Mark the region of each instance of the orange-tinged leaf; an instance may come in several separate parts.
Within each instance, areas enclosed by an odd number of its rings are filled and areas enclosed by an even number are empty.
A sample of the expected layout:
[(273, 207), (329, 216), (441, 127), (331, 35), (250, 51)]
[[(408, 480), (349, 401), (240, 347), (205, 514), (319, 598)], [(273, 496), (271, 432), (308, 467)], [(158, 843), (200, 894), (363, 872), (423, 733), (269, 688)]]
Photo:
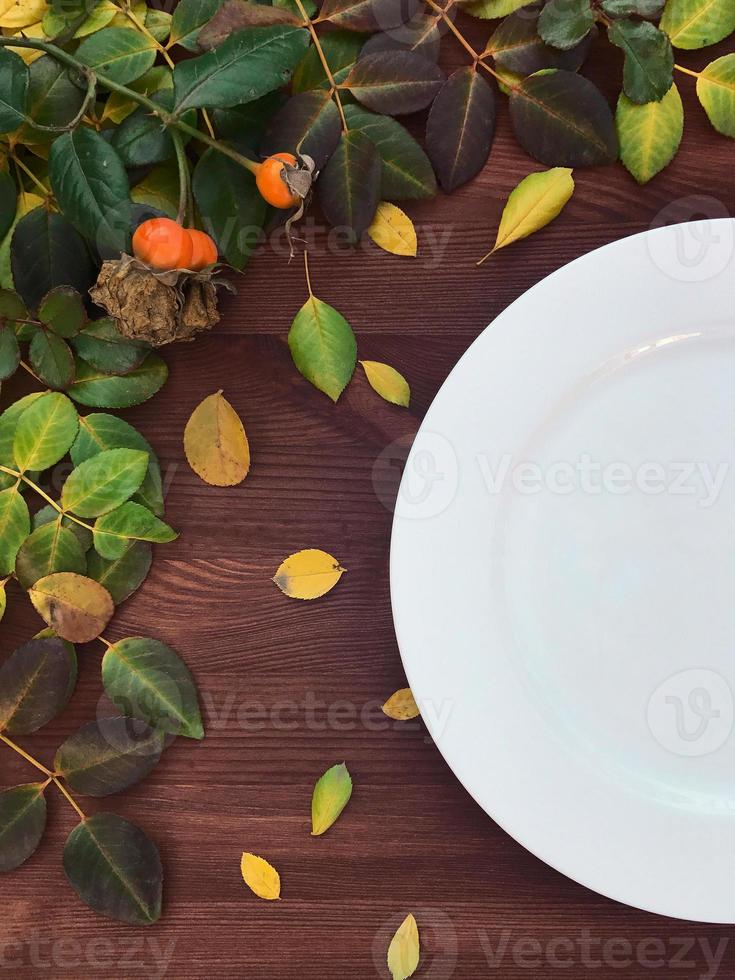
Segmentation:
[(306, 549), (291, 555), (282, 562), (273, 578), (274, 582), (285, 595), (304, 600), (310, 600), (318, 598), (330, 591), (338, 582), (345, 570), (334, 557), (319, 549)]
[(29, 591), (31, 602), (49, 627), (65, 640), (82, 643), (92, 641), (103, 631), (113, 614), (114, 606), (109, 592), (95, 581), (79, 574), (68, 572), (58, 572), (44, 577), (37, 581)]
[(410, 688), (405, 688), (397, 691), (388, 699), (382, 707), (383, 712), (389, 717), (395, 720), (403, 721), (413, 719), (419, 716), (420, 712)]
[(413, 915), (409, 914), (395, 933), (388, 950), (387, 959), (388, 966), (393, 980), (406, 980), (414, 974), (418, 966), (420, 957), (420, 942), (417, 924)]
[(373, 389), (383, 398), (390, 403), (407, 408), (410, 400), (410, 388), (405, 378), (395, 369), (389, 365), (380, 362), (363, 360), (359, 362), (365, 371), (368, 381)]
[(325, 833), (334, 823), (347, 805), (352, 793), (352, 780), (346, 765), (342, 763), (331, 767), (317, 782), (314, 789), (312, 800), (312, 836), (319, 836)]
[(204, 482), (217, 486), (235, 486), (243, 481), (250, 467), (250, 453), (248, 440), (240, 418), (220, 390), (204, 399), (191, 415), (184, 432), (184, 449), (190, 466)]
[(246, 852), (242, 854), (241, 865), (241, 871), (244, 881), (255, 895), (264, 900), (272, 901), (280, 898), (281, 883), (278, 871), (263, 858)]

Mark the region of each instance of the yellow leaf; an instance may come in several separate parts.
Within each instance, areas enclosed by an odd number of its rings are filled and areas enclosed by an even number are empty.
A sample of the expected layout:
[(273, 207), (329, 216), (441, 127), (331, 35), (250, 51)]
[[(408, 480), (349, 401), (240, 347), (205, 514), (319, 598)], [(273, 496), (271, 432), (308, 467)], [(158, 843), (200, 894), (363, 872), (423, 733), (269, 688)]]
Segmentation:
[(242, 854), (241, 865), (241, 871), (243, 879), (248, 886), (259, 898), (270, 901), (279, 899), (281, 886), (279, 872), (264, 859), (258, 856), (246, 852)]
[(113, 614), (114, 606), (109, 592), (96, 581), (76, 573), (60, 572), (48, 575), (37, 581), (29, 591), (31, 602), (44, 620), (59, 636), (71, 642), (83, 643), (92, 641), (103, 631)]
[(351, 798), (353, 786), (351, 777), (346, 765), (342, 763), (331, 767), (317, 782), (313, 791), (311, 812), (312, 820), (312, 836), (321, 836), (332, 826), (340, 815)]
[(409, 914), (396, 932), (389, 946), (387, 957), (388, 966), (393, 980), (406, 980), (414, 974), (419, 964), (420, 952), (420, 942), (417, 924), (413, 915)]
[(410, 218), (398, 207), (388, 202), (380, 202), (378, 206), (372, 223), (368, 229), (368, 235), (380, 248), (392, 254), (406, 256), (417, 256), (417, 238), (414, 226)]
[(383, 712), (392, 719), (401, 721), (414, 719), (419, 716), (420, 712), (410, 688), (405, 688), (397, 691), (388, 699), (382, 707)]
[(0, 587), (0, 620), (2, 620), (6, 610), (7, 603), (7, 599), (5, 586), (4, 582)]
[(240, 418), (220, 390), (204, 399), (191, 415), (184, 432), (184, 448), (189, 465), (204, 482), (217, 486), (235, 486), (243, 481), (250, 467), (250, 454), (248, 440)]
[(37, 207), (44, 204), (44, 198), (34, 193), (26, 191), (21, 191), (18, 198), (18, 202), (16, 216), (18, 219)]
[(319, 549), (306, 549), (291, 555), (282, 562), (273, 578), (275, 583), (283, 593), (290, 597), (307, 600), (319, 598), (331, 590), (337, 583), (345, 570), (334, 557)]
[(528, 236), (546, 225), (556, 217), (575, 191), (571, 168), (556, 167), (549, 170), (531, 174), (522, 180), (510, 194), (502, 215), (495, 245), (492, 250), (477, 263), (479, 265), (497, 250)]
[(18, 29), (34, 25), (41, 21), (48, 8), (46, 0), (0, 0), (0, 27)]
[[(11, 29), (7, 28), (3, 29), (3, 34), (7, 36), (13, 36), (46, 40), (47, 36), (44, 31), (42, 22), (39, 22), (31, 24), (19, 30)], [(43, 55), (43, 51), (26, 48), (8, 47), (8, 49), (19, 56), (28, 66)]]
[(410, 388), (404, 377), (396, 370), (390, 366), (380, 362), (363, 360), (359, 362), (363, 367), (371, 387), (383, 398), (390, 403), (408, 408), (410, 397)]

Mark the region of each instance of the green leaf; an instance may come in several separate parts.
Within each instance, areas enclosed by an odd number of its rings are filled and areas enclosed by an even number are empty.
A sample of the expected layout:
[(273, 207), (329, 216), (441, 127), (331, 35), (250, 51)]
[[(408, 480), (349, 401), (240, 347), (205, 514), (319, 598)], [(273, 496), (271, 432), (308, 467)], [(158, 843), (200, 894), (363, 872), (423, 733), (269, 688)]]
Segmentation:
[(338, 27), (356, 31), (365, 31), (372, 32), (378, 30), (389, 31), (400, 27), (408, 17), (402, 0), (324, 0), (320, 9), (320, 19), (326, 20)]
[(95, 797), (102, 797), (121, 791), (145, 778), (158, 762), (164, 746), (162, 733), (151, 729), (140, 721), (125, 717), (107, 717), (86, 724), (63, 742), (55, 754), (54, 769), (68, 784), (72, 791)]
[(735, 31), (735, 6), (731, 0), (667, 0), (660, 24), (660, 29), (668, 34), (674, 47), (691, 50), (705, 47), (717, 43)]
[(18, 550), (30, 533), (30, 518), (27, 505), (19, 489), (12, 485), (7, 489), (0, 491), (0, 575), (8, 575), (13, 571)]
[(74, 643), (85, 643), (97, 638), (106, 626), (115, 611), (110, 594), (98, 582), (73, 572), (56, 572), (38, 580), (29, 591), (29, 597), (36, 610), (59, 637)]
[(411, 51), (390, 51), (370, 54), (360, 58), (352, 69), (344, 84), (362, 104), (375, 111), (395, 115), (417, 112), (429, 106), (446, 80), (443, 72), (434, 63)]
[(65, 395), (58, 393), (44, 393), (29, 406), (21, 415), (15, 428), (13, 444), (13, 454), (17, 467), (22, 471), (36, 470), (40, 471), (52, 466), (66, 455), (77, 436), (78, 426), (78, 416), (75, 407)]
[(180, 62), (174, 69), (174, 91), (178, 115), (191, 107), (230, 107), (254, 100), (286, 83), (309, 43), (309, 33), (301, 28), (279, 25), (236, 32), (218, 48), (199, 57)]
[(199, 32), (204, 25), (209, 22), (224, 0), (180, 0), (173, 12), (170, 39), (170, 44), (178, 44), (190, 51), (194, 52), (198, 50), (197, 39)]
[(635, 15), (646, 18), (658, 19), (663, 11), (665, 0), (602, 0), (601, 9), (611, 17), (628, 16)]
[(38, 319), (60, 337), (69, 338), (74, 336), (86, 325), (87, 317), (83, 302), (79, 293), (71, 287), (59, 286), (49, 292), (41, 302), (38, 312)]
[[(64, 516), (61, 521), (62, 527), (72, 532), (76, 538), (84, 555), (92, 547), (93, 539), (92, 532), (74, 521), (70, 517)], [(32, 514), (32, 527), (34, 531), (41, 527), (56, 522), (59, 516), (58, 510), (49, 504)]]
[(260, 147), (261, 155), (266, 156), (284, 151), (309, 155), (314, 159), (317, 170), (321, 170), (330, 158), (339, 141), (341, 130), (340, 117), (336, 106), (329, 94), (319, 89), (297, 94), (287, 101), (271, 120)]
[(338, 146), (321, 175), (317, 184), (320, 203), (325, 216), (332, 226), (347, 230), (351, 243), (357, 243), (372, 221), (380, 199), (382, 172), (381, 160), (375, 145), (368, 136), (358, 131), (349, 131), (342, 135)]
[(335, 822), (346, 806), (352, 794), (352, 781), (346, 765), (342, 763), (331, 768), (318, 780), (315, 786), (312, 799), (312, 836), (319, 836), (325, 833)]
[(575, 167), (612, 163), (617, 159), (618, 147), (613, 117), (608, 104), (598, 89), (587, 79), (568, 71), (554, 70), (530, 76), (520, 81), (510, 94), (511, 121), (518, 141), (529, 154), (546, 165)]
[(145, 27), (159, 43), (164, 43), (168, 41), (170, 35), (172, 20), (172, 15), (164, 10), (153, 8), (148, 8), (145, 17)]
[(0, 872), (11, 871), (25, 862), (36, 850), (42, 838), (46, 824), (46, 803), (41, 782), (16, 786), (0, 792)]
[(58, 715), (65, 706), (71, 693), (70, 684), (73, 662), (66, 645), (58, 637), (46, 636), (33, 639), (17, 649), (7, 658), (0, 669), (0, 730), (5, 730), (12, 735), (25, 735), (33, 733)]
[[(158, 92), (173, 89), (173, 78), (171, 69), (164, 65), (154, 66), (133, 82), (126, 87), (137, 93), (151, 97)], [(105, 122), (119, 124), (138, 108), (138, 104), (130, 97), (120, 93), (112, 92), (108, 98), (103, 109), (102, 118)]]
[(696, 87), (697, 95), (713, 127), (722, 134), (735, 139), (735, 54), (728, 54), (717, 59), (706, 66), (697, 79)]
[(148, 454), (138, 450), (118, 448), (102, 451), (81, 463), (68, 477), (62, 489), (61, 502), (63, 509), (80, 517), (96, 517), (109, 512), (127, 500), (139, 489), (146, 474), (149, 460)]
[(239, 148), (252, 154), (256, 153), (268, 123), (272, 117), (285, 102), (287, 98), (283, 90), (276, 90), (254, 101), (228, 109), (215, 109), (211, 111), (210, 116), (217, 138), (231, 141)]
[(13, 224), (17, 208), (18, 189), (15, 182), (9, 173), (0, 171), (0, 240), (4, 239)]
[(266, 203), (257, 189), (254, 177), (241, 166), (213, 149), (209, 149), (200, 158), (194, 170), (192, 185), (194, 197), (201, 216), (203, 229), (214, 238), (221, 256), (237, 269), (244, 268), (253, 249), (259, 243), (267, 212)]
[(640, 184), (644, 184), (668, 165), (676, 154), (683, 134), (684, 114), (682, 102), (677, 87), (673, 86), (660, 102), (650, 102), (642, 105), (633, 102), (622, 92), (618, 101), (616, 115), (616, 124), (620, 146), (621, 159), (626, 168)]
[[(340, 84), (345, 80), (356, 61), (365, 42), (366, 35), (343, 30), (335, 30), (323, 35), (320, 40), (326, 60), (336, 83)], [(318, 52), (314, 46), (310, 46), (294, 72), (292, 86), (292, 90), (294, 94), (318, 88), (329, 88), (329, 83)]]
[(373, 113), (357, 105), (345, 105), (344, 110), (350, 130), (356, 130), (367, 136), (375, 145), (381, 158), (381, 175), (380, 196), (381, 200), (405, 200), (430, 198), (436, 194), (436, 180), (429, 158), (418, 143), (402, 125), (390, 117)]
[(13, 375), (19, 366), (21, 358), (20, 350), (15, 332), (11, 326), (2, 325), (0, 328), (0, 381), (5, 380)]
[(474, 17), (482, 19), (493, 19), (503, 17), (532, 4), (536, 1), (534, 0), (475, 0), (475, 2), (465, 3), (462, 4), (462, 10)]
[(477, 70), (468, 66), (455, 71), (441, 89), (430, 110), (426, 132), (426, 148), (443, 190), (449, 193), (468, 181), (483, 169), (489, 155), (494, 134), (496, 113), (494, 92)]
[(141, 77), (155, 63), (156, 49), (153, 39), (137, 31), (126, 28), (107, 27), (103, 30), (83, 40), (77, 49), (75, 57), (90, 68), (103, 74), (117, 84), (126, 85)]
[[(122, 161), (114, 148), (96, 130), (80, 127), (72, 132), (64, 133), (53, 142), (49, 156), (49, 175), (53, 191), (64, 213), (81, 234), (101, 246), (110, 246), (128, 232), (131, 221), (131, 207), (128, 178)], [(124, 30), (125, 35), (139, 36), (133, 31)]]
[(102, 679), (106, 694), (120, 710), (133, 717), (141, 718), (157, 730), (200, 740), (204, 734), (198, 703), (196, 686), (189, 670), (176, 652), (164, 644), (145, 637), (130, 637), (117, 642), (107, 649), (102, 662)]
[(94, 551), (90, 552), (87, 559), (88, 565), (88, 575), (108, 590), (115, 604), (119, 605), (132, 595), (140, 586), (145, 579), (152, 563), (152, 546), (144, 542), (134, 542), (120, 559), (112, 561), (105, 560)]
[(107, 449), (124, 448), (138, 450), (148, 453), (149, 461), (145, 479), (133, 499), (141, 503), (159, 517), (164, 513), (164, 505), (161, 472), (157, 457), (147, 440), (135, 429), (121, 418), (104, 413), (94, 413), (80, 419), (79, 433), (71, 449), (72, 462), (76, 466)]
[(93, 368), (81, 359), (77, 361), (76, 379), (67, 392), (76, 402), (90, 407), (107, 408), (125, 408), (142, 403), (156, 393), (164, 384), (168, 375), (168, 370), (163, 360), (157, 354), (149, 354), (140, 366), (133, 371), (121, 377), (110, 376)]
[(20, 219), (14, 230), (11, 245), (12, 274), (16, 288), (29, 308), (35, 309), (46, 294), (55, 286), (68, 284), (84, 295), (97, 277), (97, 270), (83, 238), (63, 215), (38, 207), (31, 211)]
[(97, 813), (81, 822), (69, 835), (63, 853), (64, 870), (71, 885), (81, 899), (93, 910), (108, 917), (137, 925), (148, 925), (160, 918), (163, 874), (159, 853), (156, 847), (140, 828), (113, 813)]
[(296, 367), (306, 379), (336, 402), (352, 376), (356, 365), (357, 345), (351, 326), (337, 310), (311, 295), (294, 319), (288, 337), (289, 346)]
[[(166, 126), (143, 105), (126, 118), (113, 133), (110, 141), (126, 167), (145, 166), (162, 162), (174, 156), (174, 144)], [(173, 92), (168, 89), (152, 95), (152, 100), (167, 111), (173, 109)], [(192, 110), (184, 115), (182, 121), (192, 126), (196, 126), (196, 112)], [(186, 134), (181, 134), (184, 143), (188, 141)]]
[(139, 540), (157, 543), (166, 543), (174, 540), (179, 536), (169, 525), (157, 518), (145, 507), (133, 501), (129, 501), (109, 513), (96, 519), (94, 533), (94, 545), (98, 553), (106, 559), (113, 560), (122, 557), (132, 540)]
[[(36, 400), (42, 396), (43, 392), (34, 392), (16, 401), (0, 415), (0, 465), (7, 466), (14, 469), (18, 469), (13, 453), (13, 445), (15, 433), (19, 420), (24, 411)], [(15, 485), (16, 478), (0, 472), (0, 490)]]
[(21, 586), (25, 589), (29, 589), (40, 579), (57, 572), (72, 572), (86, 576), (87, 568), (87, 561), (78, 538), (73, 532), (57, 521), (42, 525), (32, 532), (20, 548), (16, 559), (15, 572)]
[(581, 42), (564, 51), (544, 43), (538, 33), (538, 24), (539, 14), (525, 9), (508, 16), (499, 25), (488, 42), (485, 53), (492, 56), (497, 66), (525, 76), (547, 68), (560, 68), (572, 71), (579, 69), (587, 56), (596, 29), (592, 29)]
[(0, 133), (11, 132), (16, 129), (23, 123), (26, 111), (29, 82), (29, 74), (27, 66), (17, 54), (2, 47), (0, 51)]
[(72, 346), (88, 365), (97, 370), (109, 374), (122, 375), (130, 372), (139, 367), (151, 350), (150, 345), (142, 341), (131, 340), (123, 337), (112, 318), (104, 318), (88, 324), (84, 330), (72, 339)]
[(68, 345), (62, 338), (47, 330), (39, 330), (34, 333), (29, 349), (29, 358), (33, 369), (40, 379), (50, 387), (56, 389), (65, 389), (70, 385), (74, 377), (75, 365), (73, 355)]
[(8, 320), (23, 319), (28, 317), (28, 312), (24, 303), (17, 293), (8, 289), (0, 289), (0, 319)]
[(642, 103), (660, 100), (669, 90), (673, 82), (673, 52), (668, 37), (648, 21), (621, 19), (615, 21), (608, 31), (609, 40), (625, 52), (623, 85), (625, 93), (631, 101)]
[(36, 126), (63, 127), (75, 118), (84, 101), (84, 90), (73, 83), (70, 77), (69, 69), (50, 55), (44, 54), (29, 65), (29, 83), (27, 113), (29, 120), (20, 130), (19, 135), (21, 141), (33, 144), (51, 142), (58, 134), (36, 128)]
[(576, 46), (587, 36), (595, 22), (595, 16), (589, 0), (549, 0), (541, 11), (537, 22), (538, 32), (542, 40), (551, 46), (564, 50), (568, 50)]
[(438, 61), (442, 36), (441, 21), (429, 13), (427, 7), (427, 13), (418, 12), (412, 16), (410, 21), (392, 29), (382, 31), (371, 36), (362, 49), (364, 55), (381, 51), (409, 50), (413, 51), (434, 62)]

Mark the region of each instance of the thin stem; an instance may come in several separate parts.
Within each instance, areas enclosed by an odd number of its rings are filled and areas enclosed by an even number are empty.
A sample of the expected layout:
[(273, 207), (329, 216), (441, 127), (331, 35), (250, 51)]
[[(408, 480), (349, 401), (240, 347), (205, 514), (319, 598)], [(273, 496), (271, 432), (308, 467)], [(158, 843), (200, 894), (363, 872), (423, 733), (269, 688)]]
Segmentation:
[(679, 71), (692, 77), (699, 78), (701, 74), (700, 72), (697, 72), (682, 66), (678, 64), (674, 64), (674, 68)]
[(190, 195), (189, 184), (189, 170), (184, 146), (181, 134), (174, 130), (171, 130), (170, 135), (173, 142), (176, 154), (179, 184), (179, 198), (177, 220), (178, 224), (184, 224), (186, 220)]
[(453, 4), (451, 3), (445, 8), (440, 7), (434, 0), (423, 0), (444, 22), (450, 31), (473, 59), (473, 68), (479, 65), (500, 83), (507, 85), (507, 81), (489, 65), (484, 60), (485, 56), (480, 54), (476, 51), (450, 18), (447, 12)]
[(52, 776), (54, 783), (70, 804), (74, 810), (75, 810), (82, 821), (86, 821), (86, 816), (82, 810), (57, 776)]
[(96, 638), (99, 640), (109, 649), (114, 645), (108, 641), (104, 636), (100, 635)]
[(308, 251), (304, 250), (304, 262), (306, 281), (309, 294), (312, 299), (314, 295), (312, 289), (309, 266)]
[(36, 380), (43, 385), (43, 381), (39, 377), (27, 363), (23, 359), (19, 363), (22, 368), (28, 373)]
[(347, 122), (337, 85), (326, 57), (318, 35), (314, 25), (306, 10), (303, 5), (302, 0), (295, 0), (296, 5), (308, 28), (330, 86), (330, 94), (334, 99), (341, 118), (343, 131), (347, 132), (349, 128)]
[(174, 69), (174, 62), (163, 44), (159, 42), (147, 27), (138, 17), (130, 7), (127, 2), (120, 8), (124, 14), (144, 36), (150, 40), (166, 62), (169, 68)]
[(0, 740), (10, 747), (32, 765), (47, 776), (53, 779), (53, 773), (46, 767), (23, 749), (1, 732), (0, 733)]
[[(177, 116), (167, 112), (158, 104), (146, 96), (114, 81), (106, 75), (98, 72), (96, 76), (98, 81), (103, 87), (145, 107), (153, 114), (160, 118), (165, 125), (174, 127), (234, 160), (252, 173), (257, 173), (259, 164), (222, 143), (208, 136), (195, 127), (184, 122)], [(74, 57), (51, 43), (35, 39), (0, 36), (0, 47), (18, 47), (44, 51), (60, 62), (78, 71), (82, 71), (85, 67)]]
[(18, 158), (14, 151), (11, 151), (11, 158), (16, 167), (23, 171), (43, 193), (46, 198), (51, 194), (49, 190), (43, 183), (30, 169), (23, 161)]
[(23, 481), (59, 512), (63, 514), (63, 508), (48, 495), (43, 490), (27, 477), (23, 474), (16, 470), (0, 465), (0, 471)]

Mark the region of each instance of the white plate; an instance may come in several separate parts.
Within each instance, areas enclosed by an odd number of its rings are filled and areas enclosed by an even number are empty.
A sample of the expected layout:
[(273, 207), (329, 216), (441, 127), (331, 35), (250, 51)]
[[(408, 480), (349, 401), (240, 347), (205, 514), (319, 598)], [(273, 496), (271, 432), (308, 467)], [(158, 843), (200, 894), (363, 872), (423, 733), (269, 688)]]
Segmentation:
[(452, 372), (427, 414), (406, 465), (393, 526), (391, 577), (393, 610), (404, 666), (428, 728), (455, 774), (484, 809), (526, 848), (569, 877), (621, 902), (667, 915), (713, 922), (735, 922), (735, 733), (732, 728), (735, 657), (735, 221), (723, 219), (662, 228), (606, 246), (571, 263), (518, 298), (474, 343)]

